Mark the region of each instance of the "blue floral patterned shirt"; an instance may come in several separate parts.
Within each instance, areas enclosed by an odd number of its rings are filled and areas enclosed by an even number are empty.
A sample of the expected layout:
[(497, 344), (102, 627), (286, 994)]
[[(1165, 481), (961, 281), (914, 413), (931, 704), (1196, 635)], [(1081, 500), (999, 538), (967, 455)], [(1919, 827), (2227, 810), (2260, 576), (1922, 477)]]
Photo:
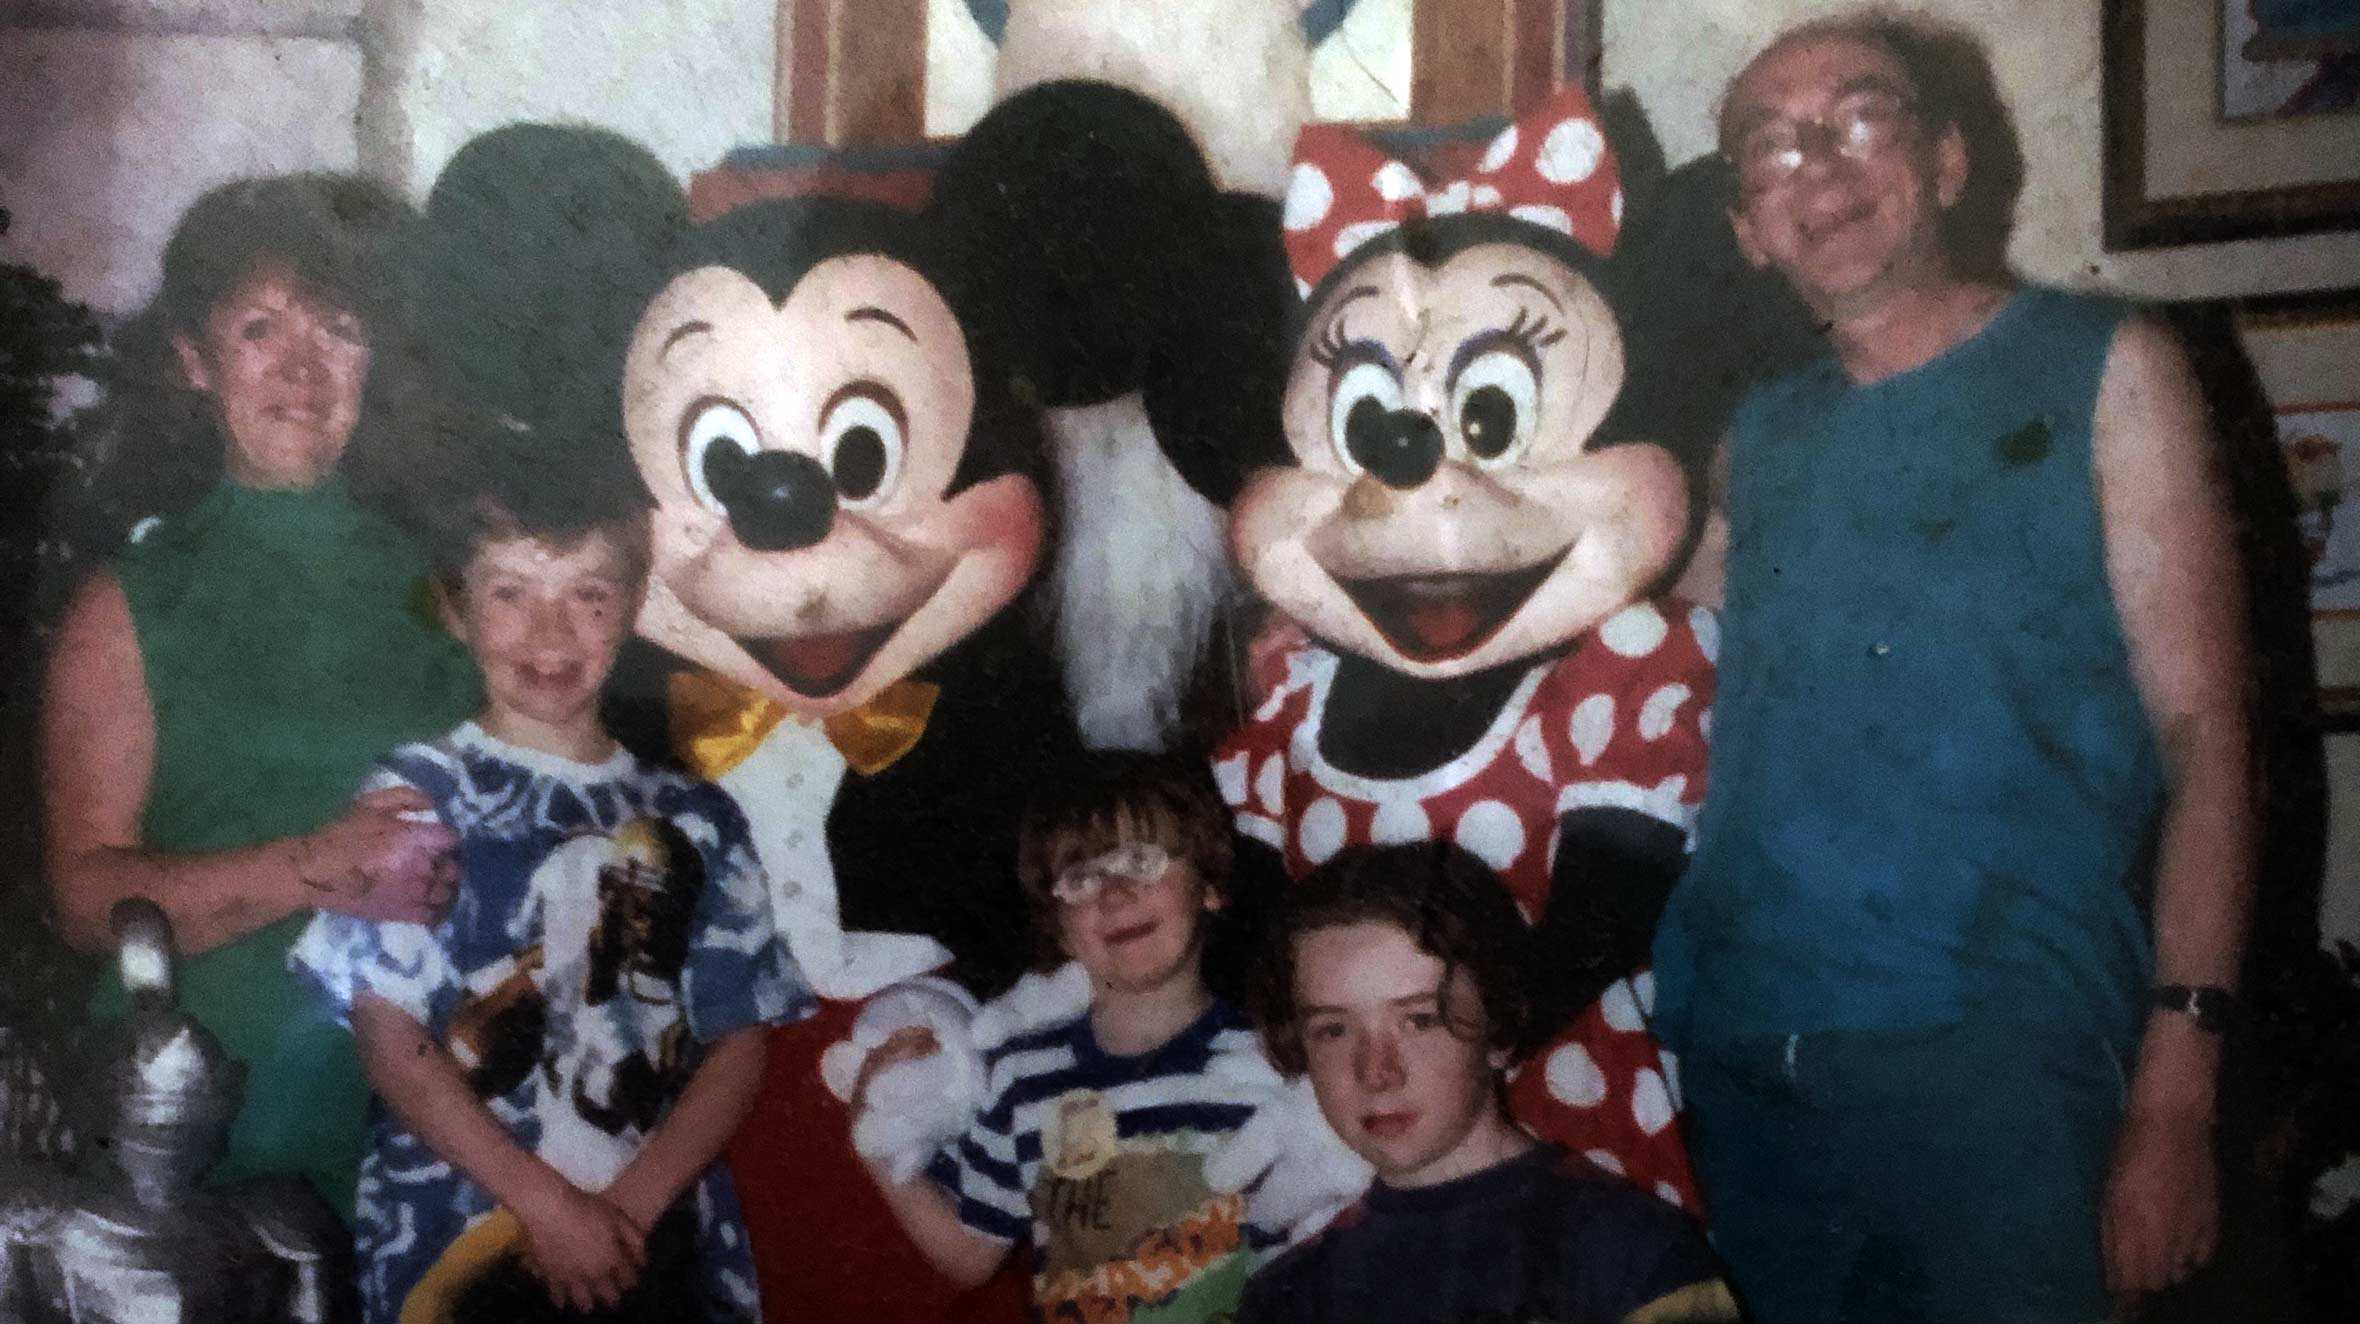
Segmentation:
[[(450, 912), (432, 928), (320, 913), (288, 958), (345, 1012), (364, 990), (405, 1011), (448, 1049), (491, 1112), (521, 1144), (585, 1190), (602, 1190), (629, 1162), (695, 1073), (705, 1044), (742, 1028), (791, 1019), (814, 1002), (773, 927), (766, 885), (738, 805), (712, 784), (642, 765), (624, 750), (593, 766), (504, 743), (469, 721), (437, 742), (405, 746), (386, 758), (375, 786), (404, 783), (423, 791), (458, 835), (463, 880)], [(380, 1103), (358, 1181), (356, 1234), (365, 1316), (394, 1322), (410, 1293), (459, 1237), (495, 1207), (490, 1195), (426, 1146)], [(682, 1201), (695, 1222), (695, 1279), (711, 1319), (758, 1317), (753, 1266), (726, 1169), (716, 1163)]]

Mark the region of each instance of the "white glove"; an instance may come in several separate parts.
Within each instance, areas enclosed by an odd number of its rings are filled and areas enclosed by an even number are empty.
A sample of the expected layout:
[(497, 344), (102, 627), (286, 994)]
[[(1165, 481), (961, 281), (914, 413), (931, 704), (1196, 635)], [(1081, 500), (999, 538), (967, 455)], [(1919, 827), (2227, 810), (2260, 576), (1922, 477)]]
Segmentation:
[(1027, 1033), (1068, 1022), (1088, 1012), (1092, 992), (1089, 977), (1078, 963), (1071, 962), (1049, 975), (1025, 973), (1010, 990), (979, 1008), (954, 982), (924, 975), (882, 990), (862, 1009), (848, 1038), (829, 1047), (822, 1055), (821, 1072), (830, 1090), (847, 1103), (870, 1052), (898, 1030), (919, 1026), (933, 1033), (937, 1052), (884, 1068), (870, 1080), (862, 1111), (853, 1124), (853, 1143), (858, 1154), (882, 1163), (897, 1183), (914, 1177), (940, 1148), (964, 1133), (988, 1102), (985, 1053)]
[(1028, 1033), (1074, 1021), (1089, 1011), (1093, 992), (1090, 977), (1079, 963), (1070, 961), (1048, 975), (1026, 972), (1009, 990), (985, 1004), (975, 1016), (968, 1035), (978, 1053), (990, 1051)]
[(1247, 1220), (1268, 1232), (1284, 1232), (1290, 1241), (1307, 1240), (1362, 1195), (1374, 1177), (1374, 1168), (1342, 1142), (1320, 1111), (1309, 1078), (1287, 1082), (1257, 1050), (1222, 1053), (1207, 1066), (1209, 1075), (1256, 1099), (1256, 1111), (1239, 1129), (1207, 1155), (1203, 1175), (1210, 1188), (1228, 1193), (1250, 1189)]
[(848, 1102), (871, 1052), (896, 1032), (915, 1027), (930, 1031), (937, 1050), (924, 1057), (891, 1065), (872, 1077), (852, 1129), (853, 1147), (862, 1157), (882, 1164), (895, 1183), (912, 1179), (942, 1146), (966, 1130), (984, 1104), (985, 1074), (981, 1054), (973, 1045), (968, 1028), (977, 1011), (973, 999), (955, 984), (933, 976), (919, 976), (887, 988), (870, 999), (855, 1020), (849, 1037), (830, 1046), (821, 1054), (820, 1073), (831, 1092)]

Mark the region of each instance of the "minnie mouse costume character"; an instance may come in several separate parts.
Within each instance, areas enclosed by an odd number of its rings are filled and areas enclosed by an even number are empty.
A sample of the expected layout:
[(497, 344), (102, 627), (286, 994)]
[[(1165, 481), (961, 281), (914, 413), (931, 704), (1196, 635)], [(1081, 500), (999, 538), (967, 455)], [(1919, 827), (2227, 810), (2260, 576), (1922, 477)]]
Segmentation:
[(763, 1090), (730, 1153), (769, 1315), (777, 1319), (918, 1320), (1021, 1318), (1021, 1277), (987, 1300), (964, 1303), (903, 1238), (854, 1157), (844, 1108), (826, 1095), (818, 1062), (875, 993), (933, 971), (985, 992), (1004, 986), (1020, 964), (1026, 931), (1015, 883), (1013, 833), (1023, 794), (1072, 743), (1055, 680), (1009, 608), (1036, 572), (1046, 531), (1036, 414), (1017, 402), (934, 222), (866, 204), (810, 198), (746, 206), (686, 235), (638, 322), (625, 359), (623, 416), (631, 452), (653, 501), (651, 580), (640, 632), (694, 667), (671, 678), (674, 745), (692, 768), (732, 792), (749, 816), (781, 931), (823, 1003), (816, 1018), (775, 1031)]
[(1286, 653), (1265, 703), (1213, 756), (1217, 779), (1262, 866), (1297, 878), (1349, 844), (1450, 839), (1492, 864), (1534, 926), (1543, 1024), (1561, 1028), (1515, 1079), (1510, 1098), (1520, 1121), (1674, 1203), (1697, 1207), (1676, 1120), (1676, 1080), (1645, 1026), (1651, 988), (1642, 968), (1656, 915), (1684, 863), (1703, 785), (1716, 630), (1711, 613), (1653, 592), (1671, 570), (1689, 527), (1684, 469), (1662, 445), (1633, 434), (1624, 331), (1605, 289), (1623, 204), (1615, 163), (1588, 100), (1572, 89), (1492, 141), (1473, 176), (1438, 187), (1335, 125), (1304, 130), (1284, 211), (1289, 257), (1308, 302), (1283, 400), (1287, 453), (1245, 457), (1250, 473), (1232, 505), (1232, 551), (1245, 577), (1315, 641)]

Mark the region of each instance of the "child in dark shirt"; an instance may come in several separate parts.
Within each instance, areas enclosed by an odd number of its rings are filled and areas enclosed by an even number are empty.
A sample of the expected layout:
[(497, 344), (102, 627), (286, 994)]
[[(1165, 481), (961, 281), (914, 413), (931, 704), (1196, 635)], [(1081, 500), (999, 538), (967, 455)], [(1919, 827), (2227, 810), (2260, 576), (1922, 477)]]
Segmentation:
[(1503, 1103), (1503, 1071), (1530, 1027), (1523, 981), (1528, 933), (1507, 894), (1479, 860), (1446, 843), (1347, 849), (1281, 897), (1268, 956), (1258, 971), (1256, 1007), (1270, 1056), (1284, 1072), (1307, 1072), (1326, 1120), (1378, 1173), (1371, 1192), (1320, 1235), (1270, 1264), (1250, 1280), (1238, 1319), (1244, 1324), (1348, 1320), (1363, 1324), (1544, 1320), (1564, 1324), (1736, 1320), (1736, 1307), (1698, 1231), (1685, 1215), (1574, 1156), (1536, 1141), (1512, 1122)]

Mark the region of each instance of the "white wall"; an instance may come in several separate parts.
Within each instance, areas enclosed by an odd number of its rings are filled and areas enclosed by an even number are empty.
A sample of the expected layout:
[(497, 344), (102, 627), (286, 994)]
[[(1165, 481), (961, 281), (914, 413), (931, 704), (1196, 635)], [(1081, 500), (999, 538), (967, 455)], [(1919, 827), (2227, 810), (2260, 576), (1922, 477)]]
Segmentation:
[(680, 178), (715, 164), (731, 148), (770, 140), (777, 0), (371, 0), (374, 75), (363, 127), (368, 165), (421, 197), (445, 162), (471, 136), (516, 120), (577, 120), (613, 129), (647, 146)]
[(307, 169), (364, 169), (420, 199), (441, 167), (468, 137), (516, 119), (574, 119), (610, 127), (645, 144), (682, 178), (770, 135), (776, 0), (0, 0), (0, 201), (13, 215), (0, 252), (59, 276), (71, 296), (118, 315), (136, 309), (154, 290), (161, 248), (182, 209), (209, 186), (245, 175)]
[[(1972, 29), (1987, 40), (2000, 90), (2015, 113), (2028, 174), (2011, 254), (2021, 271), (2044, 280), (2080, 286), (2097, 285), (2154, 298), (2191, 298), (2360, 284), (2360, 233), (2117, 253), (2104, 253), (2100, 240), (2101, 168), (2099, 6), (2091, 0), (1923, 0), (1914, 7)], [(1675, 164), (1712, 150), (1712, 117), (1720, 92), (1742, 63), (1778, 32), (1807, 17), (1859, 9), (1859, 0), (1605, 0), (1603, 83), (1634, 90)]]
[(351, 169), (357, 160), (353, 127), (362, 84), (361, 48), (338, 35), (359, 9), (360, 0), (281, 4), (260, 15), (255, 0), (209, 7), (194, 0), (168, 0), (149, 11), (130, 4), (0, 8), (0, 201), (13, 215), (0, 251), (59, 276), (72, 296), (108, 311), (127, 312), (144, 300), (156, 281), (161, 247), (180, 211), (206, 188), (241, 176), (310, 168)]

